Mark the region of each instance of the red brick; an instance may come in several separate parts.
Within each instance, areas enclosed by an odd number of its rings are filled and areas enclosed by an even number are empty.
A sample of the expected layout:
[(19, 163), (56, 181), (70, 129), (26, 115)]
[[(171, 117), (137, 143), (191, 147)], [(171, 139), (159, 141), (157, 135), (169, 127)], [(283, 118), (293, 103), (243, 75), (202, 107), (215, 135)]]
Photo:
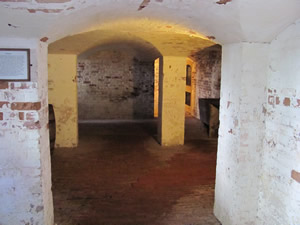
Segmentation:
[(43, 12), (44, 13), (59, 13), (64, 10), (62, 9), (27, 9), (29, 13)]
[(24, 120), (24, 112), (19, 112), (19, 118), (20, 120)]
[(300, 182), (300, 173), (294, 170), (291, 172), (291, 178), (298, 182), (299, 184)]
[[(8, 86), (8, 82), (0, 81), (0, 89), (8, 89), (9, 85)], [(2, 0), (0, 0), (0, 1), (1, 1)]]
[(268, 96), (268, 101), (269, 105), (274, 105), (274, 96)]
[(300, 99), (297, 99), (297, 106), (295, 107), (300, 107)]
[(41, 102), (15, 102), (11, 104), (11, 109), (14, 110), (40, 110), (41, 108)]
[(0, 102), (0, 109), (1, 107), (2, 109), (5, 104), (8, 108), (9, 102)]
[(15, 86), (15, 83), (11, 83), (10, 86), (11, 89), (13, 90), (28, 89), (32, 88), (33, 86), (30, 84), (23, 82), (24, 83), (20, 83), (22, 84), (18, 87)]
[(276, 105), (279, 105), (280, 104), (280, 100), (279, 97), (276, 97)]
[(222, 5), (228, 4), (226, 3), (233, 1), (231, 0), (219, 0), (219, 1), (215, 3)]
[(290, 98), (285, 98), (283, 102), (284, 106), (290, 106)]
[(69, 2), (72, 0), (36, 0), (37, 3), (64, 3)]
[(40, 122), (38, 121), (36, 122), (25, 122), (24, 125), (25, 127), (32, 130), (35, 129), (40, 129), (41, 127)]
[(30, 2), (33, 0), (0, 0), (0, 2)]
[(0, 112), (0, 119), (2, 122), (3, 118), (3, 112)]
[(49, 38), (48, 37), (44, 37), (39, 40), (42, 42), (47, 42)]

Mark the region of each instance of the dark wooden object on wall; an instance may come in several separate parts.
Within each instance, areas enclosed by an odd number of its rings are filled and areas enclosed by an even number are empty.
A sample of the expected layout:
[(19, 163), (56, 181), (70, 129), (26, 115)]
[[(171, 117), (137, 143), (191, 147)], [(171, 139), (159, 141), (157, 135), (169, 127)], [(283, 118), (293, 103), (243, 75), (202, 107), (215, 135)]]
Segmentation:
[(199, 98), (199, 104), (200, 120), (207, 126), (208, 130), (209, 137), (216, 137), (218, 136), (219, 120), (219, 113), (220, 99), (213, 99), (203, 98)]
[(52, 154), (55, 147), (56, 133), (56, 127), (55, 116), (54, 109), (53, 105), (49, 104), (48, 111), (49, 109), (49, 132), (50, 144), (50, 148), (51, 154)]

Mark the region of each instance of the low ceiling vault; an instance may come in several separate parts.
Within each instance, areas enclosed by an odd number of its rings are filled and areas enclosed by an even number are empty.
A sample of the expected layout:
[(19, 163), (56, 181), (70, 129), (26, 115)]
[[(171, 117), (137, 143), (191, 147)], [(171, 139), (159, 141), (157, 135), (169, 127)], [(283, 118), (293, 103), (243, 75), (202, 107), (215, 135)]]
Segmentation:
[(105, 24), (110, 24), (114, 21), (141, 20), (149, 19), (149, 21), (163, 21), (171, 26), (175, 24), (197, 34), (201, 34), (212, 39), (216, 42), (222, 44), (239, 42), (243, 41), (248, 42), (270, 42), (282, 31), (300, 18), (300, 0), (205, 0), (201, 1), (197, 0), (103, 0), (20, 0), (0, 0), (0, 12), (1, 18), (0, 23), (1, 37), (14, 37), (42, 39), (48, 43), (54, 42), (68, 36), (99, 29), (98, 27), (104, 30)]

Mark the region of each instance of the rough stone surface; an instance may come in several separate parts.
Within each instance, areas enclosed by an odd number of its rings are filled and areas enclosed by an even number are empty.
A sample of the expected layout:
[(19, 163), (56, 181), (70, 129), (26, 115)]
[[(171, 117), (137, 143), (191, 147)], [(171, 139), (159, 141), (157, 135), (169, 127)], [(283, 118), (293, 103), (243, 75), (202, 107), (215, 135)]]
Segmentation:
[(153, 118), (154, 96), (154, 62), (142, 62), (135, 58), (134, 53), (129, 51), (115, 50), (104, 50), (95, 53), (84, 59), (78, 59), (78, 72), (77, 76), (78, 80), (79, 120), (115, 119), (138, 119)]

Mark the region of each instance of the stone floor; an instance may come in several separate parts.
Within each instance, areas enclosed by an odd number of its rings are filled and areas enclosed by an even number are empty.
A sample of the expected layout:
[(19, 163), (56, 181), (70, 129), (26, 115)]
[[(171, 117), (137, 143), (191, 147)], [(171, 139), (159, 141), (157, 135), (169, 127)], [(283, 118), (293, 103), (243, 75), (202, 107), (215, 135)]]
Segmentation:
[(208, 139), (204, 128), (198, 120), (190, 118), (186, 122), (186, 145), (181, 147), (162, 147), (155, 141), (156, 121), (85, 124), (80, 124), (80, 143), (78, 148), (70, 149), (55, 149), (52, 158), (52, 171), (55, 219), (56, 225), (203, 225), (220, 225), (213, 214), (213, 208), (215, 173), (217, 141), (213, 139)]

